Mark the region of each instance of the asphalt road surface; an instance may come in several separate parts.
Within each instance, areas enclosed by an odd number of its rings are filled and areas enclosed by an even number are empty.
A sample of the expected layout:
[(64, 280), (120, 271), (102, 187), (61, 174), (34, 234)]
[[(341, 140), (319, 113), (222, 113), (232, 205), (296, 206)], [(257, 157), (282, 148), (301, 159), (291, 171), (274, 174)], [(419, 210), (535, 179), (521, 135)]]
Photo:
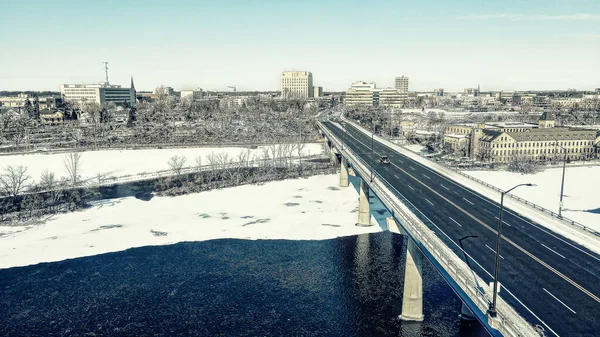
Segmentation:
[[(503, 214), (503, 222), (499, 279), (502, 286), (500, 296), (530, 322), (544, 327), (547, 336), (600, 336), (600, 256), (584, 247), (549, 230), (529, 219), (505, 208)], [(374, 140), (372, 149), (372, 138), (346, 122), (344, 131), (329, 121), (325, 125), (329, 129), (363, 160), (372, 165), (377, 175), (387, 182), (394, 193), (400, 194), (410, 202), (423, 222), (441, 238), (456, 254), (469, 262), (475, 272), (489, 284), (493, 279), (499, 210), (499, 204), (441, 175), (419, 163)], [(379, 165), (379, 158), (385, 154), (392, 162), (387, 165)], [(478, 236), (461, 241), (468, 257), (461, 251), (459, 239), (467, 236)]]

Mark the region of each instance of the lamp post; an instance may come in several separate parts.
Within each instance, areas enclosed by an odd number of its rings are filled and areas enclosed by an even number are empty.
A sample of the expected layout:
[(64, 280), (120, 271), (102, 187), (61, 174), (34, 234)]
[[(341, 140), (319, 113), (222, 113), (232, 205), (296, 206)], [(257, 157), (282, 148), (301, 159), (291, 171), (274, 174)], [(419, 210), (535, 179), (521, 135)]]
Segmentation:
[(371, 183), (373, 180), (373, 164), (374, 146), (374, 124), (372, 127), (371, 148), (371, 159), (369, 162), (371, 163), (370, 167), (371, 175)]
[(342, 151), (344, 150), (345, 136), (345, 122), (341, 122), (342, 127), (343, 131), (342, 138)]
[(496, 306), (497, 299), (498, 281), (499, 270), (501, 237), (502, 227), (503, 203), (504, 195), (517, 188), (521, 186), (537, 186), (528, 182), (524, 184), (520, 184), (513, 187), (506, 191), (501, 192), (501, 199), (499, 215), (499, 220), (497, 232), (497, 240), (496, 251), (495, 264), (494, 277), (493, 296), (493, 300), (489, 308), (489, 315), (492, 317), (496, 317), (497, 313)]
[(558, 145), (558, 142), (555, 142), (555, 145), (559, 147), (563, 150), (563, 167), (561, 185), (559, 208), (558, 217), (562, 218), (563, 197), (564, 186), (564, 182), (566, 165), (566, 149), (562, 146)]

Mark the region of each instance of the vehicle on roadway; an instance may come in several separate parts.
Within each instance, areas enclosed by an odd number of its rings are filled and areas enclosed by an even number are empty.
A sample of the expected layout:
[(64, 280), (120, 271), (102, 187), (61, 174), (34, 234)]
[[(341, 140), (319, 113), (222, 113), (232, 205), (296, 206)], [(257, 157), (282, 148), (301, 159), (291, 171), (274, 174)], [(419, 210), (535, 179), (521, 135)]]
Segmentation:
[(391, 161), (390, 160), (388, 156), (381, 156), (379, 161), (381, 165), (390, 164)]

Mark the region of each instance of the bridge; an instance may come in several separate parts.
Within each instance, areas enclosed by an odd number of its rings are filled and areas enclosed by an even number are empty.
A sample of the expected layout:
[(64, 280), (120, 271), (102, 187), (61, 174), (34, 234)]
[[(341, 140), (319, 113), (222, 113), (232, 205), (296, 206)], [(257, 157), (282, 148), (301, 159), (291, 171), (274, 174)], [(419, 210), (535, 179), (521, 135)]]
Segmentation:
[[(324, 113), (318, 117), (318, 124), (329, 145), (332, 157), (340, 163), (340, 187), (348, 186), (348, 173), (360, 177), (358, 225), (370, 225), (369, 193), (374, 193), (392, 215), (387, 221), (388, 230), (408, 236), (407, 256), (401, 319), (418, 321), (423, 319), (421, 268), (423, 257), (430, 261), (463, 302), (462, 315), (479, 320), (492, 336), (599, 336), (600, 330), (600, 255), (540, 225), (544, 218), (522, 208), (504, 205), (500, 255), (496, 255), (500, 206), (498, 193), (496, 198), (469, 187), (440, 169), (440, 165), (421, 158), (347, 120), (340, 123), (330, 121)], [(496, 259), (499, 263), (499, 286), (495, 313), (490, 311), (490, 305), (493, 301), (493, 284)], [(391, 164), (379, 165), (380, 156), (389, 156)]]

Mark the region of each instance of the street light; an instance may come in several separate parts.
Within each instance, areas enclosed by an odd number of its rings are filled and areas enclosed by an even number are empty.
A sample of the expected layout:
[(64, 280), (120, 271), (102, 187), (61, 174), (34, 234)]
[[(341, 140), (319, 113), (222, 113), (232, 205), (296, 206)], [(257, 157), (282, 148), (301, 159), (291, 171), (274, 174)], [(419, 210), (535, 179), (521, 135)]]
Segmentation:
[(489, 315), (492, 317), (496, 317), (497, 313), (496, 306), (497, 297), (498, 279), (499, 272), (500, 252), (501, 237), (502, 227), (503, 205), (504, 195), (517, 188), (521, 186), (537, 186), (534, 184), (526, 183), (524, 184), (520, 184), (513, 187), (506, 191), (501, 192), (501, 201), (499, 215), (499, 220), (497, 232), (497, 241), (495, 263), (494, 279), (493, 296), (493, 300), (489, 307)]
[(370, 167), (371, 173), (371, 183), (373, 180), (373, 164), (372, 164), (374, 152), (374, 129), (375, 127), (373, 123), (372, 129), (371, 146), (371, 157), (369, 162), (371, 163)]
[(564, 187), (564, 183), (566, 164), (566, 149), (562, 146), (558, 145), (558, 142), (555, 142), (555, 146), (557, 146), (563, 149), (563, 168), (561, 186), (560, 198), (559, 207), (558, 218), (562, 218), (563, 195)]
[(343, 131), (342, 138), (342, 151), (344, 150), (345, 136), (346, 131), (345, 130), (345, 122), (341, 122), (342, 127)]

